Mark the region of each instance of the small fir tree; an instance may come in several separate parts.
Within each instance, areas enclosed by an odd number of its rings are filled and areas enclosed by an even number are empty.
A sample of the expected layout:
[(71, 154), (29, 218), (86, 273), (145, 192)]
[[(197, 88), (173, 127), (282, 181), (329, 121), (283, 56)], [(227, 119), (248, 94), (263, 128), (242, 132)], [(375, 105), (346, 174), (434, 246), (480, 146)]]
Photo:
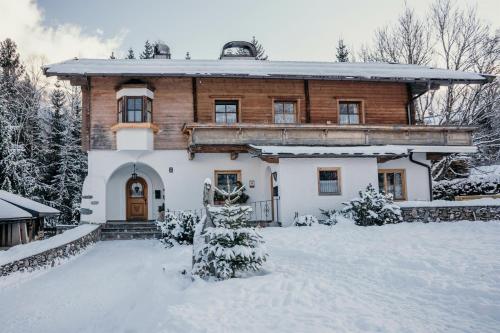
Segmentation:
[[(264, 48), (261, 43), (257, 40), (255, 36), (253, 36), (251, 42), (250, 40), (251, 45), (252, 43), (256, 49), (257, 53), (256, 59), (259, 60), (268, 60), (268, 56), (267, 56)], [(244, 55), (248, 55), (247, 54), (246, 50), (240, 50), (239, 49), (238, 54)]]
[(154, 46), (148, 41), (150, 40), (146, 40), (144, 47), (144, 51), (140, 54), (140, 59), (152, 59), (154, 55)]
[(336, 48), (336, 58), (337, 62), (349, 62), (349, 52), (346, 45), (344, 43), (343, 39), (339, 39), (338, 44)]
[(127, 59), (135, 59), (135, 55), (133, 49), (131, 48), (129, 48), (128, 51), (126, 58)]
[(264, 249), (262, 237), (255, 228), (248, 227), (249, 215), (252, 207), (235, 205), (237, 198), (229, 199), (242, 191), (242, 188), (236, 189), (230, 193), (214, 188), (225, 195), (227, 199), (223, 207), (215, 207), (207, 206), (208, 216), (204, 216), (201, 223), (205, 223), (209, 219), (213, 225), (204, 229), (194, 246), (193, 274), (206, 279), (211, 278), (222, 280), (236, 277), (238, 273), (249, 271), (258, 271), (266, 260), (267, 254)]
[(201, 220), (198, 216), (190, 212), (182, 211), (179, 216), (171, 212), (166, 211), (163, 221), (157, 221), (157, 225), (160, 229), (162, 233), (161, 242), (168, 247), (172, 247), (176, 244), (193, 244), (193, 240), (196, 224)]

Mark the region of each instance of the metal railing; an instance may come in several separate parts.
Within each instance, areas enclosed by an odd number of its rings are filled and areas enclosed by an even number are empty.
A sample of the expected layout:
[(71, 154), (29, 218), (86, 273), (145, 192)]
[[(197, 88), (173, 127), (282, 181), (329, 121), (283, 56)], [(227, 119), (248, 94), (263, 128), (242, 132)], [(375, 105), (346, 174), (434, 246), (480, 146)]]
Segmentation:
[[(252, 210), (250, 214), (249, 222), (255, 224), (266, 223), (266, 224), (274, 222), (279, 223), (279, 196), (271, 200), (267, 200), (251, 202), (242, 204), (244, 206), (250, 206)], [(180, 217), (183, 212), (189, 212), (201, 218), (203, 214), (203, 208), (198, 209), (184, 210), (166, 210), (173, 214), (177, 217)]]

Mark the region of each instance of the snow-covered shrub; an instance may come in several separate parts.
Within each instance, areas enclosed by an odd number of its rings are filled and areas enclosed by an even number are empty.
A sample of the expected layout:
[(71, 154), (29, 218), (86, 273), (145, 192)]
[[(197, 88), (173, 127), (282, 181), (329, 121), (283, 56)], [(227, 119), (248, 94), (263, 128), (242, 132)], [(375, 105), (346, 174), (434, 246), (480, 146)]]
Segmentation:
[(237, 273), (248, 271), (258, 271), (266, 260), (267, 254), (264, 249), (262, 237), (255, 228), (247, 227), (247, 223), (251, 207), (234, 205), (227, 202), (223, 207), (208, 207), (209, 212), (214, 226), (206, 228), (199, 238), (200, 242), (195, 243), (193, 273), (203, 278), (207, 279), (212, 277), (218, 280), (222, 280), (235, 277)]
[(326, 210), (320, 209), (321, 213), (327, 219), (319, 220), (319, 223), (325, 225), (332, 226), (338, 223), (339, 219), (340, 218), (344, 217), (344, 214), (340, 211), (333, 209)]
[(455, 196), (476, 195), (491, 195), (500, 193), (500, 175), (486, 175), (484, 176), (479, 176), (450, 180), (444, 180), (433, 183), (433, 198), (437, 200), (454, 200)]
[(193, 242), (194, 230), (196, 225), (199, 221), (199, 217), (191, 212), (182, 211), (178, 217), (176, 214), (167, 211), (164, 215), (164, 219), (161, 221), (157, 221), (157, 224), (160, 229), (162, 234), (161, 238), (161, 242), (170, 247), (176, 244), (192, 244)]
[(319, 222), (317, 218), (315, 216), (311, 215), (303, 215), (301, 216), (297, 216), (294, 220), (294, 225), (297, 226), (301, 227), (304, 226), (308, 226), (317, 225)]
[(351, 215), (354, 220), (356, 225), (365, 226), (390, 224), (402, 222), (402, 217), (400, 207), (394, 204), (391, 195), (387, 195), (377, 192), (371, 184), (369, 184), (365, 191), (359, 191), (359, 198), (355, 198), (345, 204), (344, 212)]

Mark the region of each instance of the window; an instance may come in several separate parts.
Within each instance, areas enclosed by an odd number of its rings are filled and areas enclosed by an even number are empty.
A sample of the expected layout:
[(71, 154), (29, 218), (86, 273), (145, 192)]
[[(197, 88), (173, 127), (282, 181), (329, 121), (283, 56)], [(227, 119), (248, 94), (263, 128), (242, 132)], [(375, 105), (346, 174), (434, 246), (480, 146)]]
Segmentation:
[(378, 174), (379, 190), (384, 193), (393, 195), (394, 200), (406, 200), (406, 187), (405, 170), (395, 170), (385, 169), (387, 170), (379, 169)]
[(215, 123), (232, 124), (238, 122), (238, 101), (232, 100), (215, 100)]
[(296, 102), (292, 101), (274, 101), (274, 123), (279, 124), (296, 123)]
[(133, 182), (130, 186), (130, 197), (136, 198), (140, 198), (144, 196), (143, 186), (141, 182)]
[(319, 195), (338, 195), (341, 193), (340, 182), (340, 168), (318, 168), (318, 191)]
[(222, 171), (218, 170), (216, 171), (215, 172), (215, 176), (216, 186), (221, 189), (225, 191), (231, 191), (240, 186), (241, 186), (241, 171), (237, 170), (229, 171)]
[(361, 102), (355, 102), (339, 101), (339, 124), (360, 124), (361, 108)]
[(118, 100), (118, 122), (152, 122), (152, 99), (147, 97), (141, 96), (139, 97), (123, 97)]

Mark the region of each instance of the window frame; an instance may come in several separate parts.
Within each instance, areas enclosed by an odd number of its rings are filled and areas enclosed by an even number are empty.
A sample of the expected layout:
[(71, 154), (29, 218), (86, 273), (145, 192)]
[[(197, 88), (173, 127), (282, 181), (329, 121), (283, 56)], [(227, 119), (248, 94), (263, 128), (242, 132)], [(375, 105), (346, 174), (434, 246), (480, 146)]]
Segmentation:
[[(147, 96), (123, 96), (117, 100), (117, 123), (153, 123), (153, 99)], [(140, 121), (128, 121), (128, 99), (142, 99), (142, 105), (141, 110)], [(151, 106), (151, 111), (147, 111), (148, 105), (149, 102)], [(150, 119), (148, 122), (148, 113)]]
[[(300, 100), (296, 98), (273, 98), (272, 101), (272, 123), (275, 124), (280, 125), (295, 124), (299, 124), (300, 122), (300, 112), (299, 114), (300, 106)], [(295, 122), (291, 123), (287, 123), (281, 122), (283, 123), (276, 122), (276, 113), (275, 104), (278, 103), (293, 103), (294, 105)]]
[[(345, 98), (347, 99), (342, 98), (341, 99), (337, 99), (337, 124), (342, 125), (358, 125), (365, 124), (365, 110), (364, 101), (363, 99)], [(342, 124), (341, 121), (341, 104), (350, 104), (348, 103), (352, 104), (357, 103), (359, 106), (359, 122), (356, 124)]]
[(387, 174), (396, 173), (401, 173), (402, 183), (403, 198), (399, 199), (393, 198), (394, 201), (406, 201), (407, 199), (407, 192), (406, 169), (378, 169), (377, 176), (378, 178), (379, 174), (384, 174), (384, 188), (378, 190), (383, 190), (384, 193), (387, 194)]
[[(342, 195), (342, 189), (341, 172), (341, 168), (339, 167), (318, 167), (317, 170), (317, 185), (318, 195), (321, 196), (337, 196)], [(323, 171), (333, 171), (337, 172), (338, 192), (321, 192), (320, 181), (320, 173)]]
[[(223, 97), (225, 98), (215, 98), (213, 101), (213, 122), (217, 124), (224, 124), (228, 125), (240, 123), (240, 119), (241, 99), (239, 98)], [(236, 122), (234, 123), (229, 123), (225, 122), (223, 123), (218, 123), (217, 120), (217, 105), (221, 105), (225, 102), (229, 102), (237, 104), (236, 105)], [(227, 110), (224, 114), (226, 115), (226, 121), (227, 121)], [(217, 104), (220, 103), (222, 104)]]
[[(215, 186), (219, 187), (220, 189), (218, 182), (218, 175), (231, 174), (236, 174), (237, 176), (237, 181), (242, 182), (241, 179), (241, 174), (242, 174), (241, 170), (214, 170), (214, 180)], [(224, 187), (223, 189), (225, 190)]]

